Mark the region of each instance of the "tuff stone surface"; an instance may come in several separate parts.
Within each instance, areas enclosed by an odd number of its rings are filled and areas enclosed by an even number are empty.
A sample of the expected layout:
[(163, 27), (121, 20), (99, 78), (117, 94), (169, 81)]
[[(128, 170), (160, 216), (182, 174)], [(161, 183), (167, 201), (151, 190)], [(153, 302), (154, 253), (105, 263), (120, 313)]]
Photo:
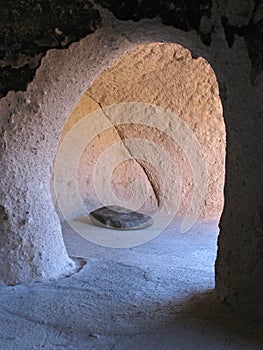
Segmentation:
[(190, 0), (186, 1), (180, 1), (176, 0), (172, 1), (166, 1), (160, 0), (153, 3), (147, 0), (139, 1), (135, 1), (125, 0), (120, 2), (109, 0), (96, 0), (97, 3), (107, 8), (120, 20), (129, 20), (138, 21), (144, 18), (149, 18), (151, 19), (158, 16), (165, 25), (172, 25), (180, 29), (185, 30), (198, 29), (203, 16), (210, 17), (211, 15), (212, 0), (202, 0), (194, 1)]
[[(101, 23), (101, 16), (90, 1), (83, 0), (73, 1), (25, 1), (21, 0), (14, 3), (7, 2), (1, 7), (0, 12), (2, 20), (0, 26), (1, 31), (0, 42), (0, 77), (2, 82), (0, 86), (0, 96), (5, 96), (8, 91), (25, 90), (29, 82), (33, 79), (42, 58), (50, 48), (65, 48), (74, 42), (95, 31)], [(189, 0), (184, 2), (176, 0), (166, 1), (160, 0), (153, 3), (148, 1), (118, 1), (96, 0), (97, 4), (110, 10), (118, 19), (139, 21), (145, 18), (154, 18), (159, 17), (163, 23), (187, 31), (196, 30), (205, 45), (211, 45), (212, 36), (216, 26), (212, 15), (212, 11), (220, 13), (222, 23), (225, 29), (225, 33), (228, 44), (232, 45), (237, 34), (245, 37), (252, 65), (251, 78), (253, 82), (255, 78), (262, 70), (262, 22), (262, 2), (254, 0), (244, 0), (237, 2), (221, 0), (216, 3), (210, 0), (201, 0), (195, 1)]]
[[(0, 316), (0, 348), (9, 350), (40, 349), (88, 349), (99, 350), (103, 349), (130, 350), (138, 349), (151, 350), (167, 349), (208, 350), (214, 349), (235, 350), (262, 350), (263, 333), (261, 328), (247, 322), (237, 324), (236, 318), (224, 313), (221, 304), (214, 308), (211, 290), (214, 285), (214, 262), (216, 251), (217, 224), (213, 222), (199, 222), (187, 235), (178, 233), (180, 223), (176, 221), (157, 239), (132, 249), (110, 249), (93, 244), (80, 237), (65, 224), (63, 228), (64, 238), (70, 254), (86, 257), (87, 263), (79, 272), (67, 278), (39, 283), (33, 283), (12, 287), (0, 286), (1, 311)], [(250, 339), (249, 335), (257, 339)]]
[(257, 76), (262, 72), (263, 66), (263, 5), (262, 1), (248, 1), (244, 0), (239, 2), (227, 1), (220, 1), (220, 10), (222, 15), (221, 19), (227, 41), (229, 46), (232, 47), (235, 41), (236, 36), (244, 37), (246, 43), (249, 56), (252, 64), (251, 71), (251, 82), (254, 83)]
[[(85, 93), (69, 118), (64, 128), (60, 142), (79, 120), (89, 115), (96, 110), (111, 105), (128, 102), (142, 102), (160, 106), (166, 110), (174, 112), (174, 121), (177, 117), (185, 121), (200, 143), (205, 157), (208, 173), (208, 191), (201, 214), (201, 218), (219, 219), (223, 209), (223, 190), (225, 174), (225, 128), (217, 81), (214, 73), (206, 60), (202, 59), (193, 59), (189, 51), (178, 45), (172, 44), (157, 43), (140, 46), (117, 60), (94, 81), (92, 85)], [(178, 178), (170, 181), (180, 181), (181, 188), (180, 201), (180, 206), (175, 214), (179, 216), (185, 215), (191, 203), (194, 179), (190, 162), (187, 155), (177, 143), (157, 128), (151, 128), (146, 126), (130, 124), (109, 129), (101, 133), (88, 144), (80, 157), (78, 169), (78, 183), (79, 192), (89, 211), (101, 205), (94, 187), (93, 173), (100, 156), (116, 142), (131, 138), (138, 138), (151, 141), (168, 152), (179, 173)], [(162, 185), (163, 180), (158, 173), (158, 169), (140, 159), (132, 159), (121, 163), (115, 168), (112, 178), (112, 188), (117, 197), (124, 201), (132, 197), (135, 192), (132, 182), (139, 179), (143, 182), (148, 192), (148, 197), (144, 200), (143, 211), (150, 213), (156, 211), (161, 204), (164, 189)], [(161, 164), (160, 154), (156, 153), (156, 163)], [(108, 157), (108, 167), (112, 158)]]
[(41, 61), (41, 59), (49, 49), (56, 48), (62, 49), (67, 47), (73, 42), (78, 40), (95, 31), (99, 26), (101, 22), (101, 18), (99, 13), (90, 1), (81, 0), (75, 1), (55, 1), (51, 0), (45, 1), (26, 1), (20, 0), (14, 2), (8, 1), (0, 7), (0, 15), (1, 19), (0, 28), (0, 97), (5, 96), (9, 90), (17, 91), (26, 89), (28, 83), (32, 80)]
[[(69, 261), (62, 241), (59, 223), (49, 192), (49, 185), (53, 160), (55, 156), (59, 138), (65, 122), (80, 98), (100, 72), (107, 67), (116, 59), (139, 44), (155, 42), (170, 42), (180, 44), (192, 51), (195, 57), (202, 56), (208, 60), (214, 70), (218, 80), (223, 107), (227, 133), (227, 148), (225, 198), (225, 206), (220, 225), (219, 250), (216, 266), (216, 292), (222, 301), (237, 313), (255, 318), (262, 321), (263, 317), (262, 295), (263, 291), (262, 277), (263, 265), (262, 253), (263, 249), (263, 234), (262, 203), (263, 197), (262, 132), (262, 88), (262, 36), (261, 1), (254, 2), (253, 22), (240, 20), (230, 11), (224, 9), (225, 1), (213, 2), (211, 18), (212, 28), (210, 48), (204, 47), (195, 31), (183, 32), (171, 27), (162, 25), (158, 19), (142, 20), (138, 23), (117, 21), (110, 13), (101, 11), (105, 26), (86, 38), (64, 50), (49, 50), (43, 58), (31, 84), (27, 84), (28, 78), (23, 80), (22, 87), (28, 89), (24, 92), (11, 92), (0, 101), (1, 113), (0, 127), (1, 143), (1, 186), (0, 191), (1, 221), (1, 279), (7, 283), (13, 283), (58, 275), (69, 268)], [(233, 27), (244, 26), (244, 36), (235, 35), (232, 47), (228, 45), (222, 22), (223, 15)], [(5, 92), (18, 89), (8, 85), (9, 79), (3, 81), (3, 73), (1, 82)], [(6, 30), (8, 18), (4, 22), (4, 30), (0, 32), (9, 37), (17, 37)], [(41, 251), (45, 252), (45, 256), (40, 258)], [(3, 49), (0, 57), (6, 57)], [(210, 25), (203, 23), (204, 29)], [(58, 26), (57, 36), (61, 30)]]

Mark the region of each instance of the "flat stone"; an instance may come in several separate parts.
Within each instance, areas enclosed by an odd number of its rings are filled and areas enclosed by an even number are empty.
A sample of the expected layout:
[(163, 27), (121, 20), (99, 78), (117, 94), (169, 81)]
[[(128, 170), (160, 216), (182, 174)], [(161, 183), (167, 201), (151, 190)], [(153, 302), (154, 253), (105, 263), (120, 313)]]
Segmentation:
[(105, 228), (123, 230), (132, 230), (143, 229), (152, 225), (153, 225), (154, 221), (150, 216), (125, 208), (118, 206), (111, 205), (113, 206), (105, 206), (95, 210), (89, 213), (90, 217), (93, 224), (104, 227)]

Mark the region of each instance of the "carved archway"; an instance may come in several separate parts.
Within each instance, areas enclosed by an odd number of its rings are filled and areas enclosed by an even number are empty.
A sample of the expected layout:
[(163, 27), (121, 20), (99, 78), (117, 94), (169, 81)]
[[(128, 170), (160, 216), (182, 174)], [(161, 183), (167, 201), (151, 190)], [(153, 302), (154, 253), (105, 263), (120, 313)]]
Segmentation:
[(3, 139), (1, 154), (1, 249), (0, 255), (1, 269), (1, 280), (9, 284), (60, 276), (73, 268), (73, 264), (68, 257), (63, 242), (59, 221), (55, 212), (49, 188), (53, 160), (55, 156), (60, 135), (66, 120), (83, 94), (101, 71), (115, 59), (139, 44), (154, 42), (173, 42), (182, 45), (191, 51), (194, 56), (204, 56), (212, 66), (219, 82), (227, 129), (227, 165), (225, 195), (226, 204), (221, 222), (221, 232), (219, 240), (219, 254), (217, 260), (216, 290), (220, 298), (241, 312), (253, 314), (258, 317), (262, 317), (262, 283), (258, 285), (262, 269), (262, 224), (260, 208), (260, 194), (256, 188), (261, 181), (260, 171), (256, 172), (253, 166), (261, 154), (259, 148), (253, 153), (253, 142), (247, 140), (260, 139), (260, 127), (256, 128), (256, 116), (262, 110), (258, 103), (261, 95), (260, 80), (257, 86), (252, 87), (248, 78), (250, 71), (250, 62), (247, 55), (239, 56), (245, 45), (241, 38), (236, 44), (235, 48), (230, 52), (224, 40), (218, 34), (209, 50), (204, 48), (196, 34), (183, 32), (161, 25), (158, 20), (146, 21), (138, 23), (125, 23), (114, 21), (113, 27), (107, 22), (103, 28), (63, 51), (49, 51), (37, 72), (35, 79), (28, 87), (26, 92), (10, 92), (7, 97), (1, 100)]

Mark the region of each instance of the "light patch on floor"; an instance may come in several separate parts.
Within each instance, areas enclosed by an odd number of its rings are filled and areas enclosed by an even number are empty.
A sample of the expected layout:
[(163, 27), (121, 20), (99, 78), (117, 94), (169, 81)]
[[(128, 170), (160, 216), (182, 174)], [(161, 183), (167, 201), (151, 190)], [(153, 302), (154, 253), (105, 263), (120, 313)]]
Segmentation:
[(232, 329), (227, 330), (218, 326), (211, 320), (184, 312), (188, 296), (199, 295), (214, 288), (214, 264), (216, 256), (216, 245), (218, 230), (216, 221), (201, 221), (196, 223), (192, 230), (185, 234), (180, 233), (180, 223), (177, 219), (163, 233), (153, 240), (137, 247), (125, 249), (109, 249), (89, 242), (74, 232), (67, 224), (63, 225), (65, 242), (70, 255), (86, 258), (87, 262), (81, 271), (69, 277), (55, 281), (8, 287), (0, 287), (1, 312), (0, 317), (0, 349), (73, 349), (115, 350), (160, 349), (180, 349), (184, 350), (199, 349), (228, 349), (245, 350), (262, 349), (262, 344), (254, 342), (236, 334)]

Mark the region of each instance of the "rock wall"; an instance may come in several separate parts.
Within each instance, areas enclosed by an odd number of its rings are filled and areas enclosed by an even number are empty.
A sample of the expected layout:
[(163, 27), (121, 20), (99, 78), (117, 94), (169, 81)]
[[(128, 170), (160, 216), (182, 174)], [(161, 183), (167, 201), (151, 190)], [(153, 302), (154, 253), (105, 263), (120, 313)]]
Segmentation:
[[(263, 23), (262, 0), (232, 2), (228, 0), (210, 1), (170, 1), (168, 10), (163, 2), (97, 1), (96, 16), (92, 8), (80, 1), (35, 1), (36, 7), (49, 4), (47, 15), (36, 21), (39, 31), (31, 27), (30, 13), (34, 2), (21, 1), (14, 3), (6, 2), (1, 8), (1, 94), (7, 96), (0, 99), (1, 118), (0, 123), (1, 150), (0, 157), (1, 175), (0, 198), (0, 246), (1, 280), (7, 284), (58, 276), (70, 268), (71, 263), (65, 251), (59, 224), (49, 192), (50, 178), (60, 136), (65, 122), (81, 97), (97, 76), (117, 58), (138, 45), (157, 42), (177, 43), (190, 50), (194, 57), (202, 56), (210, 63), (217, 77), (224, 114), (227, 138), (226, 159), (225, 205), (220, 224), (219, 248), (216, 266), (216, 294), (224, 304), (229, 306), (233, 311), (263, 321), (263, 278), (263, 226), (262, 203), (263, 196), (262, 131), (262, 84), (263, 52), (262, 47)], [(59, 36), (63, 31), (54, 19), (64, 22), (67, 13), (67, 32), (73, 35), (71, 42), (77, 41), (89, 33), (95, 33), (62, 49), (64, 40), (56, 46), (50, 45), (50, 39), (42, 52), (41, 43), (52, 32)], [(97, 23), (88, 28), (84, 26), (88, 32), (73, 36), (81, 18), (86, 18), (85, 13)], [(35, 59), (35, 55), (41, 54), (42, 59)], [(101, 9), (99, 3), (107, 9)], [(38, 41), (33, 37), (37, 33)], [(50, 47), (62, 48), (50, 50)], [(32, 50), (34, 39), (36, 43)]]
[(0, 9), (0, 15), (2, 19), (0, 26), (0, 97), (5, 96), (8, 91), (26, 90), (27, 85), (34, 77), (35, 73), (47, 51), (53, 48), (62, 49), (66, 48), (73, 42), (78, 40), (95, 31), (101, 25), (101, 18), (99, 13), (90, 1), (55, 1), (51, 0), (45, 1), (21, 1), (15, 3), (7, 2)]
[[(224, 201), (223, 194), (225, 171), (225, 130), (218, 87), (215, 75), (208, 63), (203, 58), (193, 59), (189, 51), (178, 45), (172, 44), (157, 43), (140, 46), (124, 56), (118, 59), (94, 81), (92, 85), (85, 93), (66, 123), (62, 137), (82, 118), (99, 108), (115, 104), (129, 102), (143, 102), (159, 106), (171, 111), (178, 117), (185, 121), (194, 133), (201, 144), (206, 160), (208, 172), (208, 190), (201, 218), (219, 219), (221, 215)], [(94, 168), (99, 157), (114, 143), (126, 138), (134, 138), (139, 137), (153, 142), (169, 152), (178, 171), (181, 182), (181, 204), (176, 214), (180, 216), (184, 216), (191, 202), (194, 179), (190, 162), (180, 146), (159, 130), (144, 126), (127, 125), (109, 130), (98, 136), (87, 146), (80, 159), (78, 170), (79, 191), (89, 211), (101, 205), (96, 195), (93, 180)], [(145, 203), (141, 209), (149, 213), (157, 210), (163, 194), (161, 186), (162, 180), (157, 170), (139, 159), (127, 161), (119, 165), (113, 173), (112, 184), (113, 190), (119, 199), (126, 201), (133, 196), (132, 182), (138, 179), (142, 180), (147, 188), (148, 199), (140, 200)], [(159, 164), (163, 163), (160, 158)]]

